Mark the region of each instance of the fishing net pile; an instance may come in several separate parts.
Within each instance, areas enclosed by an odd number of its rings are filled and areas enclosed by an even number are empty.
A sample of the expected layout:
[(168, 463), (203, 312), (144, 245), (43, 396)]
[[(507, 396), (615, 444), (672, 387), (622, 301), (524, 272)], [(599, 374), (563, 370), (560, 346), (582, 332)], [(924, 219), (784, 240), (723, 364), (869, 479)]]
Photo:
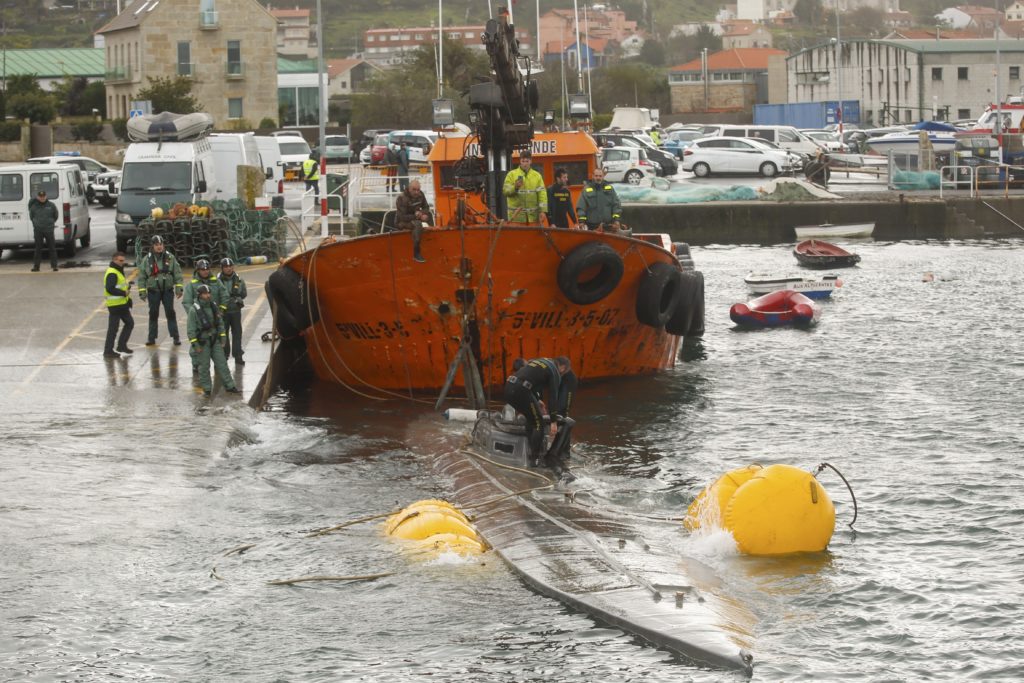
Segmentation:
[(937, 190), (940, 186), (940, 175), (938, 171), (917, 171), (895, 170), (893, 173), (891, 183), (894, 188), (900, 190)]

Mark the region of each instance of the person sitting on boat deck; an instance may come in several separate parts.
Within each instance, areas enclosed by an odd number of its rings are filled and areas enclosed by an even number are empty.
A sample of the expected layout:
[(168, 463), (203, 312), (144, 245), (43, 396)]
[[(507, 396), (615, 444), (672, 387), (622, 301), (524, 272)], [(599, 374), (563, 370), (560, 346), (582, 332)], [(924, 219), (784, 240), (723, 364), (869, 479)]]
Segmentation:
[[(554, 358), (536, 358), (521, 365), (505, 382), (504, 401), (526, 417), (526, 426), (530, 449), (531, 464), (536, 465), (540, 459), (544, 436), (544, 408), (541, 399), (546, 390), (552, 419), (566, 418), (578, 381), (572, 370), (569, 358), (563, 357)], [(559, 459), (568, 455), (568, 429), (561, 441), (557, 435), (546, 456), (546, 464), (558, 470)], [(570, 429), (572, 425), (562, 420)]]
[(548, 218), (551, 226), (561, 228), (569, 228), (574, 226), (577, 221), (568, 184), (568, 171), (563, 167), (557, 167), (555, 171), (555, 183), (547, 188)]
[(187, 332), (191, 343), (190, 354), (199, 371), (199, 383), (205, 395), (210, 396), (212, 389), (212, 382), (209, 362), (213, 361), (216, 372), (228, 393), (240, 393), (234, 382), (226, 362), (223, 346), (225, 335), (223, 312), (213, 301), (211, 287), (206, 284), (199, 284), (195, 289), (196, 299), (188, 309)]
[(433, 225), (429, 205), (421, 189), (421, 185), (419, 179), (412, 179), (406, 189), (397, 196), (396, 203), (396, 229), (410, 231), (412, 232), (414, 259), (418, 262), (426, 262), (421, 253), (421, 238), (424, 227)]
[(585, 184), (577, 203), (576, 209), (580, 222), (586, 224), (588, 230), (598, 230), (609, 229), (617, 232), (621, 227), (620, 221), (621, 215), (621, 203), (615, 190), (610, 183), (605, 182), (605, 170), (598, 166), (594, 171), (592, 180)]
[(547, 218), (548, 207), (547, 192), (542, 175), (532, 167), (532, 154), (528, 149), (520, 152), (519, 167), (508, 172), (503, 183), (503, 192), (506, 198), (508, 221), (514, 223), (540, 225), (542, 215)]

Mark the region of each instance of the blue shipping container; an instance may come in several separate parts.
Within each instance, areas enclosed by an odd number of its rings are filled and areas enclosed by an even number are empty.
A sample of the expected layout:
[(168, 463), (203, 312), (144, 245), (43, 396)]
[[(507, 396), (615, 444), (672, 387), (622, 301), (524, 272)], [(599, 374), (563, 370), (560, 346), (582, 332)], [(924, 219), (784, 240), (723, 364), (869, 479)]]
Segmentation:
[[(836, 119), (837, 101), (793, 103), (781, 104), (762, 104), (754, 105), (753, 120), (755, 125), (789, 125), (803, 129), (818, 129), (837, 123)], [(860, 124), (860, 100), (843, 100), (844, 123)]]

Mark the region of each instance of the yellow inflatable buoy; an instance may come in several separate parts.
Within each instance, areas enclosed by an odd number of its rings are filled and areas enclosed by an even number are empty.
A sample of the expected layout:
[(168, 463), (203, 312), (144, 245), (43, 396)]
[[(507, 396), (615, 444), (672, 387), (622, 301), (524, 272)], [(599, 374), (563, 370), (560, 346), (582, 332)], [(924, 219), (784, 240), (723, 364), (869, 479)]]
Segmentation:
[(746, 467), (733, 470), (723, 475), (715, 482), (703, 490), (688, 508), (684, 523), (685, 527), (690, 531), (694, 531), (704, 526), (722, 528), (727, 504), (737, 489), (763, 469), (761, 465), (753, 464)]
[[(707, 525), (707, 518), (700, 516), (695, 509), (703, 498), (716, 502), (721, 521), (721, 527), (731, 532), (741, 552), (752, 555), (771, 555), (804, 552), (819, 552), (826, 548), (834, 532), (835, 510), (830, 497), (812, 474), (792, 466), (777, 464), (762, 468), (755, 466), (727, 473), (698, 497), (691, 506), (686, 519), (687, 528), (700, 528), (700, 521)], [(736, 487), (732, 486), (748, 472), (746, 479)], [(714, 507), (705, 499), (704, 508)], [(695, 527), (691, 524), (691, 518), (699, 520)]]
[(410, 505), (389, 518), (385, 525), (385, 533), (390, 536), (402, 539), (420, 541), (419, 545), (436, 548), (445, 548), (464, 553), (481, 553), (487, 547), (470, 523), (466, 515), (445, 500), (423, 500)]

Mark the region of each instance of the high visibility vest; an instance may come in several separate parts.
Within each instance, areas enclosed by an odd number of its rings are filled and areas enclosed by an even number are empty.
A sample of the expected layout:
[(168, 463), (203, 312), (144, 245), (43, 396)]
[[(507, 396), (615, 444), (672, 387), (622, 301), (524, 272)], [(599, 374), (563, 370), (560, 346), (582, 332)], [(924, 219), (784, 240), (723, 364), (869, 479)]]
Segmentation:
[(312, 159), (306, 159), (303, 163), (303, 179), (312, 181), (319, 180), (319, 165), (317, 161)]
[[(112, 267), (108, 267), (104, 274), (103, 278), (105, 299), (106, 306), (109, 307), (124, 305), (130, 301), (127, 295), (127, 280), (121, 271)], [(112, 273), (115, 274), (117, 278), (116, 288), (124, 292), (124, 295), (112, 295), (106, 291), (106, 282), (107, 276)]]

